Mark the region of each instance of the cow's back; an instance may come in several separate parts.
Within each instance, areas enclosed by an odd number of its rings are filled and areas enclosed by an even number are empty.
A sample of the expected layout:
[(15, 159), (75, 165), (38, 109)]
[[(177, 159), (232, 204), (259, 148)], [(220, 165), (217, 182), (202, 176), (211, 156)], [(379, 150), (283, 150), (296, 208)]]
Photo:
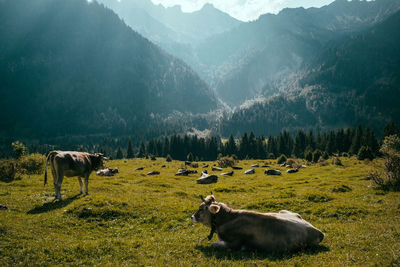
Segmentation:
[(286, 251), (296, 249), (305, 245), (315, 245), (322, 241), (323, 236), (322, 232), (315, 228), (309, 223), (301, 218), (298, 214), (289, 212), (277, 213), (260, 213), (244, 211), (239, 211), (238, 215), (224, 227), (221, 227), (221, 230), (226, 232), (221, 233), (221, 237), (225, 236), (234, 235), (241, 239), (241, 242), (247, 246), (257, 248), (266, 251)]
[(67, 151), (60, 151), (54, 158), (54, 164), (56, 169), (61, 172), (66, 176), (82, 176), (86, 174), (91, 171), (90, 161), (87, 153), (83, 152)]

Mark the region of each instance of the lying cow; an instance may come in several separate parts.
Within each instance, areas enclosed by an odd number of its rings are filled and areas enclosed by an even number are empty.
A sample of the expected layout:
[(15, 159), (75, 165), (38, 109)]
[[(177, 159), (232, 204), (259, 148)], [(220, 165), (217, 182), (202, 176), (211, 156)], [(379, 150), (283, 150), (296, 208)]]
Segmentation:
[(105, 169), (100, 170), (96, 172), (96, 175), (101, 176), (113, 176), (119, 172), (118, 169), (118, 168), (113, 169), (109, 168), (105, 168)]
[(179, 169), (177, 173), (176, 172), (175, 176), (188, 176), (189, 174), (193, 174), (197, 173), (197, 170), (180, 169)]
[(201, 173), (201, 177), (195, 181), (199, 184), (207, 184), (216, 183), (218, 180), (218, 176), (216, 175), (209, 175), (207, 171), (206, 170)]
[(246, 174), (254, 174), (255, 173), (255, 169), (253, 168), (248, 170), (247, 170), (243, 173)]
[(102, 154), (98, 153), (94, 154), (90, 154), (85, 152), (67, 151), (51, 151), (48, 155), (46, 159), (46, 163), (44, 181), (45, 186), (47, 182), (47, 167), (49, 163), (52, 171), (54, 187), (55, 187), (55, 198), (61, 200), (61, 187), (64, 176), (70, 177), (77, 176), (80, 186), (80, 193), (83, 194), (83, 185), (82, 178), (86, 179), (85, 180), (85, 193), (88, 194), (88, 182), (90, 174), (93, 170), (97, 170), (104, 167), (104, 160), (106, 159)]
[(267, 175), (281, 175), (281, 171), (280, 170), (276, 170), (270, 169), (269, 170), (265, 170), (264, 173)]
[(324, 239), (324, 234), (319, 230), (306, 221), (298, 214), (283, 210), (278, 213), (264, 213), (242, 210), (235, 210), (222, 203), (216, 202), (214, 196), (211, 195), (205, 198), (201, 197), (203, 202), (196, 213), (191, 216), (193, 222), (199, 222), (211, 228), (211, 232), (208, 238), (210, 241), (215, 231), (221, 241), (213, 243), (213, 247), (218, 247), (236, 249), (257, 249), (269, 252), (283, 252), (296, 250), (305, 247), (318, 245)]

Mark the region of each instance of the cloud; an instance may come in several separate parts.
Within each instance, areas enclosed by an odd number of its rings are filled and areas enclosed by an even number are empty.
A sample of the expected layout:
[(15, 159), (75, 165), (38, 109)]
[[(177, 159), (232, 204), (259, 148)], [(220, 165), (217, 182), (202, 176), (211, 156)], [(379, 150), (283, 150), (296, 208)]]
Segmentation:
[(213, 4), (217, 8), (227, 13), (236, 18), (244, 21), (255, 20), (262, 14), (269, 13), (277, 13), (284, 8), (289, 7), (298, 7), (302, 6), (306, 8), (311, 7), (320, 7), (334, 1), (332, 0), (150, 0), (156, 4), (161, 4), (166, 7), (177, 5), (181, 5), (183, 12), (192, 12), (201, 9), (204, 4), (209, 3)]

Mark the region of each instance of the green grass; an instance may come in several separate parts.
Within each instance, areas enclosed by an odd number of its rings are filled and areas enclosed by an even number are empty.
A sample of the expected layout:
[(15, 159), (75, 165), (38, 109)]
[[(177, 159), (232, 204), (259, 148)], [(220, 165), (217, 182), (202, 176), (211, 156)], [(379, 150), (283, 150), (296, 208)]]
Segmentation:
[[(8, 206), (9, 210), (0, 210), (0, 266), (30, 265), (137, 265), (174, 266), (179, 265), (210, 266), (265, 265), (280, 266), (383, 266), (400, 266), (400, 192), (385, 192), (375, 188), (366, 178), (374, 164), (370, 162), (361, 162), (354, 159), (341, 158), (344, 166), (322, 166), (314, 165), (293, 174), (288, 174), (272, 160), (273, 168), (282, 170), (282, 176), (265, 176), (262, 168), (256, 168), (255, 175), (244, 175), (242, 172), (259, 161), (241, 161), (238, 165), (244, 167), (243, 171), (236, 171), (232, 177), (220, 175), (218, 183), (210, 185), (198, 185), (195, 181), (201, 174), (184, 177), (174, 175), (178, 168), (184, 167), (184, 163), (176, 161), (168, 163), (163, 158), (155, 161), (138, 159), (107, 162), (109, 167), (119, 167), (120, 173), (113, 177), (98, 177), (93, 173), (89, 182), (89, 196), (79, 195), (79, 185), (76, 178), (65, 178), (62, 188), (63, 202), (52, 202), (54, 192), (51, 179), (47, 186), (43, 188), (43, 175), (23, 175), (21, 179), (6, 183), (0, 181), (0, 203)], [(190, 217), (197, 209), (200, 203), (199, 195), (206, 195), (214, 191), (216, 199), (238, 209), (248, 209), (264, 212), (277, 212), (282, 209), (300, 213), (302, 217), (327, 234), (320, 247), (291, 254), (271, 255), (259, 252), (215, 250), (210, 247), (211, 242), (206, 239), (209, 229), (199, 224), (192, 223)], [(147, 171), (160, 170), (161, 175), (147, 176)], [(141, 171), (134, 171), (138, 167), (146, 167)], [(200, 174), (202, 162), (198, 169)], [(215, 235), (212, 241), (218, 240)]]

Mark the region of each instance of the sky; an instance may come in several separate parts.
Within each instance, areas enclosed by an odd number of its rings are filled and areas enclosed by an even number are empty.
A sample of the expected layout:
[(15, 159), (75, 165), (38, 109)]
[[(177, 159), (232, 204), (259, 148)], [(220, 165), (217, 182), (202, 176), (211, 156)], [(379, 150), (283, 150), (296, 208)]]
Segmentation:
[(177, 5), (181, 5), (183, 12), (192, 12), (201, 9), (205, 3), (211, 3), (217, 8), (231, 15), (231, 16), (243, 21), (248, 21), (257, 19), (261, 14), (270, 13), (277, 13), (284, 8), (289, 7), (293, 8), (296, 7), (320, 7), (334, 1), (332, 0), (150, 0), (156, 4), (161, 4), (166, 7)]

